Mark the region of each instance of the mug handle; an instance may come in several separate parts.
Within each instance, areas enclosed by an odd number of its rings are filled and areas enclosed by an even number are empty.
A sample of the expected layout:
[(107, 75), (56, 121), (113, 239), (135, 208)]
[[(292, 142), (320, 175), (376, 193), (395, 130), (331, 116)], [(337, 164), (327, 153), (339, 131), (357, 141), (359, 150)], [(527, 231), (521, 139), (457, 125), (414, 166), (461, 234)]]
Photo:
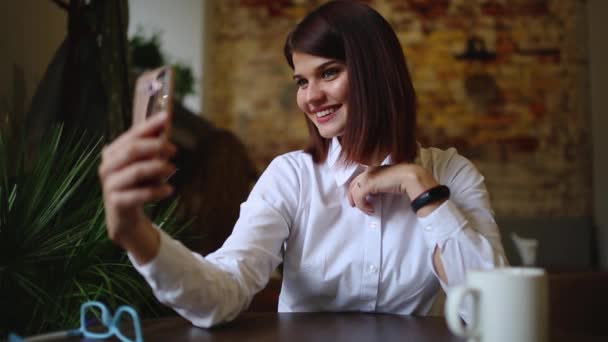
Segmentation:
[[(451, 289), (447, 298), (445, 309), (445, 316), (450, 330), (457, 336), (465, 338), (480, 338), (478, 316), (478, 303), (480, 296), (479, 290), (470, 287), (462, 286)], [(459, 312), (463, 299), (468, 294), (470, 294), (474, 302), (473, 307), (474, 312), (469, 326), (465, 327), (460, 317)]]

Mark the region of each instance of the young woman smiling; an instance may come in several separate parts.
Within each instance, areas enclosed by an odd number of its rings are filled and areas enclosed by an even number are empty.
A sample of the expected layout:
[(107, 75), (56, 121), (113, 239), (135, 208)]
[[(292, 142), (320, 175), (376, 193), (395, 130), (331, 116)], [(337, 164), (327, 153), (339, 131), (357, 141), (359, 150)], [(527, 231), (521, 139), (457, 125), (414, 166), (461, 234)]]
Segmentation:
[(111, 239), (128, 251), (135, 267), (146, 279), (159, 299), (198, 326), (207, 327), (232, 319), (247, 307), (255, 294), (263, 288), (278, 265), (283, 262), (283, 281), (278, 311), (365, 311), (423, 315), (428, 313), (440, 290), (462, 283), (467, 269), (491, 269), (506, 263), (498, 229), (494, 220), (483, 178), (471, 163), (453, 149), (443, 150), (418, 146), (415, 137), (416, 102), (414, 90), (399, 41), (389, 24), (373, 9), (356, 1), (332, 1), (321, 6), (301, 21), (287, 37), (284, 53), (298, 87), (296, 103), (306, 116), (310, 135), (310, 143), (307, 149), (278, 156), (267, 168), (244, 203), (232, 234), (219, 250), (205, 257), (193, 253), (155, 227), (143, 213), (142, 204), (166, 197), (172, 190), (160, 181), (174, 170), (167, 159), (176, 149), (157, 137), (166, 119), (159, 116), (129, 130), (105, 149), (99, 173), (103, 184), (108, 232)]

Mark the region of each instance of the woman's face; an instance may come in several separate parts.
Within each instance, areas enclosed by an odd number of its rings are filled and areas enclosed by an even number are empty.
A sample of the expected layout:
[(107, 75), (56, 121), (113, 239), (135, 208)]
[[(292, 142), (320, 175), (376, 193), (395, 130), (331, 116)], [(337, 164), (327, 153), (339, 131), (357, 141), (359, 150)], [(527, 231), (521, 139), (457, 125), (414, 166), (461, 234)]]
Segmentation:
[(347, 118), (348, 76), (345, 64), (341, 61), (298, 52), (294, 52), (292, 56), (294, 67), (294, 80), (298, 86), (297, 101), (298, 106), (316, 126), (321, 136), (327, 139), (343, 135)]

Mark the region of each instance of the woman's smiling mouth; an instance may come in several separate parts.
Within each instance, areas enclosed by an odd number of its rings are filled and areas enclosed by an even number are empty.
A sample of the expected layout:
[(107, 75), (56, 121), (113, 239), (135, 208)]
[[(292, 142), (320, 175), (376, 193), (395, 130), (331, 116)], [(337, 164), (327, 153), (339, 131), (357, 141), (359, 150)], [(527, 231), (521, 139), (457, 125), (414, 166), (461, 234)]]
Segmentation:
[(332, 114), (333, 114), (343, 105), (336, 105), (318, 111), (314, 111), (312, 114), (316, 116), (317, 122), (322, 123), (329, 121), (333, 116)]

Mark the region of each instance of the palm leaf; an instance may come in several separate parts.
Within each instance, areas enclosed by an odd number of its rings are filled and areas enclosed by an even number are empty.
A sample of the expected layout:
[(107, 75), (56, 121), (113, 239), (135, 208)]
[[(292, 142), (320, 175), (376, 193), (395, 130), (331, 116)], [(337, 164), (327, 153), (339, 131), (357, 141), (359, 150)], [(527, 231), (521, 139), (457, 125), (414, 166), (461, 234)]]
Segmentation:
[[(93, 299), (105, 301), (111, 306), (127, 304), (137, 307), (144, 317), (167, 312), (158, 305), (145, 281), (136, 273), (123, 252), (108, 240), (105, 225), (102, 195), (96, 172), (100, 157), (101, 140), (65, 132), (61, 126), (50, 128), (46, 143), (35, 150), (35, 157), (28, 159), (24, 143), (0, 132), (0, 304), (0, 337), (10, 330), (26, 334), (78, 326), (80, 303)], [(171, 234), (176, 234), (180, 229), (171, 216), (176, 206), (175, 202), (166, 208), (154, 208), (154, 221)], [(147, 212), (152, 212), (151, 207), (146, 207)]]

